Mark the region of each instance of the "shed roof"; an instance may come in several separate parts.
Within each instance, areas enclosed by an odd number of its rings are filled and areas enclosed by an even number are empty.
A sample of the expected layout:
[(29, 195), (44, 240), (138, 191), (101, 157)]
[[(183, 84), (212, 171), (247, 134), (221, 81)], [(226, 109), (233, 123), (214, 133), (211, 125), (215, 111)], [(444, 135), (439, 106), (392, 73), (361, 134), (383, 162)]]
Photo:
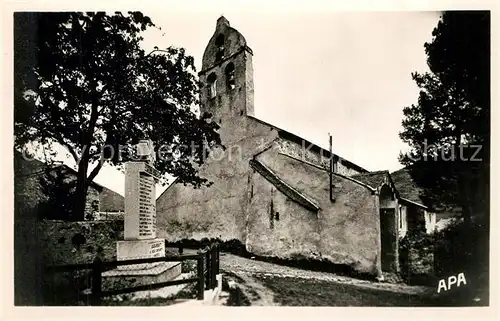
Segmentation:
[(386, 170), (382, 170), (380, 171), (376, 171), (353, 175), (351, 176), (352, 178), (362, 182), (375, 189), (382, 185), (387, 179), (389, 172)]
[(392, 173), (391, 174), (392, 179), (396, 187), (399, 192), (401, 197), (412, 202), (420, 204), (425, 206), (424, 201), (421, 196), (422, 194), (422, 189), (415, 182), (411, 176), (410, 172), (408, 168), (403, 168), (399, 170)]

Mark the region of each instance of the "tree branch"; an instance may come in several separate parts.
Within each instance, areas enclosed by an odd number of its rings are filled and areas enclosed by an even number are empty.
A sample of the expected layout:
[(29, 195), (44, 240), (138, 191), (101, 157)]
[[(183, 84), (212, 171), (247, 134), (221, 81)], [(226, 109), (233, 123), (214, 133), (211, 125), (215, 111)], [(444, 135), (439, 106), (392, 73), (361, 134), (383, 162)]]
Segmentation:
[(97, 165), (92, 171), (88, 177), (87, 180), (88, 182), (92, 182), (99, 172), (103, 165), (103, 160), (99, 161)]
[[(155, 49), (143, 57), (141, 59), (144, 59), (150, 56), (152, 53), (157, 52), (162, 52), (169, 53), (169, 51), (160, 49)], [(138, 59), (136, 60), (139, 61), (141, 60), (139, 59)]]
[(56, 141), (62, 145), (67, 148), (70, 153), (77, 164), (79, 161), (78, 156), (76, 152), (72, 146), (69, 143), (65, 142), (60, 132), (55, 130), (54, 135), (50, 135), (50, 137), (51, 137), (56, 140)]

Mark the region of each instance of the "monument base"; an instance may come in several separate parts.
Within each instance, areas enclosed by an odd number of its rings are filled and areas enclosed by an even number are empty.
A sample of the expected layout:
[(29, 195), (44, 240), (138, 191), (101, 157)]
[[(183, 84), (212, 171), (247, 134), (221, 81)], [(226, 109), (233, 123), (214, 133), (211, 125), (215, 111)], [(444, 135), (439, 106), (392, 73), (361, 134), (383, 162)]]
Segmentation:
[(102, 287), (104, 291), (133, 287), (141, 285), (145, 285), (154, 284), (171, 281), (181, 275), (181, 262), (160, 262), (153, 265), (149, 264), (140, 269), (132, 269), (128, 270), (120, 269), (114, 269), (102, 273)]
[[(126, 240), (117, 242), (117, 260), (120, 261), (138, 259), (161, 257), (165, 257), (165, 240), (157, 238), (158, 239), (138, 240)], [(143, 270), (150, 267), (159, 266), (162, 262), (156, 263), (149, 263), (129, 265), (120, 265), (117, 269), (126, 271), (133, 270)]]

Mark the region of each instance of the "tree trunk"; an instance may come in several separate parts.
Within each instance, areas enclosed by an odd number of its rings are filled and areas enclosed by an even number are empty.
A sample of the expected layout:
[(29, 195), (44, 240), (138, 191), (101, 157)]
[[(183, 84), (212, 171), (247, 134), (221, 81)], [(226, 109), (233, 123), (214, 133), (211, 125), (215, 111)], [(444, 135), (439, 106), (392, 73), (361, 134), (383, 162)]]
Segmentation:
[(88, 188), (87, 175), (88, 162), (84, 162), (83, 158), (79, 165), (78, 171), (76, 188), (74, 198), (74, 206), (72, 216), (72, 221), (83, 221), (85, 218), (85, 211)]

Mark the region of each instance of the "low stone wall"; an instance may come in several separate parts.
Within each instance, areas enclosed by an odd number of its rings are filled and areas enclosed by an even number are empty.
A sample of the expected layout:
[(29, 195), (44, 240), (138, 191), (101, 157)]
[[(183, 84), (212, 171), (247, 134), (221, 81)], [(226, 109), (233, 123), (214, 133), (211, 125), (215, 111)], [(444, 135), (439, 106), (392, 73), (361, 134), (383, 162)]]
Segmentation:
[(92, 261), (99, 250), (102, 260), (104, 261), (111, 261), (116, 259), (116, 240), (123, 240), (123, 221), (96, 221), (74, 222), (52, 221), (41, 221), (39, 227), (41, 231), (40, 235), (44, 250), (44, 264), (53, 265), (72, 264), (87, 263)]
[[(28, 219), (21, 221), (15, 221), (14, 234), (15, 305), (34, 305), (47, 304), (46, 297), (47, 288), (55, 287), (53, 283), (61, 284), (67, 281), (54, 281), (61, 278), (63, 274), (46, 276), (43, 272), (43, 267), (52, 265), (83, 264), (92, 262), (98, 251), (104, 261), (116, 260), (116, 241), (123, 238), (123, 221), (96, 221), (72, 222)], [(60, 292), (59, 296), (64, 295)]]

